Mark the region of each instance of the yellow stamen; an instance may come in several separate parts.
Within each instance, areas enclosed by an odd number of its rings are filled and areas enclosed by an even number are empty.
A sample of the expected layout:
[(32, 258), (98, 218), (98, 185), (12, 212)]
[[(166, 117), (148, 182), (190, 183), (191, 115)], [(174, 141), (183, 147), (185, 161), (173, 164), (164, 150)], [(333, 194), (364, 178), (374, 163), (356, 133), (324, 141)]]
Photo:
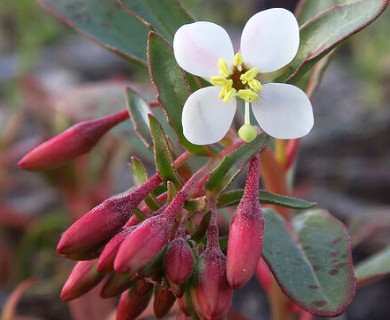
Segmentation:
[(247, 102), (250, 102), (258, 98), (258, 94), (253, 91), (250, 89), (242, 89), (237, 92), (238, 97)]
[(241, 53), (238, 53), (234, 56), (233, 61), (234, 66), (238, 67), (242, 65), (243, 61), (243, 58)]
[(215, 76), (217, 77), (211, 77), (210, 80), (211, 84), (213, 84), (213, 85), (222, 87), (226, 85), (228, 81), (225, 77), (219, 76)]
[(247, 83), (251, 80), (254, 80), (258, 73), (259, 73), (259, 69), (258, 67), (254, 67), (246, 72), (240, 76), (240, 79), (244, 85), (245, 84)]
[(237, 91), (233, 88), (231, 88), (225, 95), (223, 99), (225, 103), (229, 102), (229, 101), (233, 96), (236, 92)]
[(260, 92), (262, 88), (261, 84), (258, 80), (254, 79), (252, 79), (248, 81), (248, 84), (250, 88), (256, 92)]
[(221, 57), (218, 61), (218, 67), (220, 72), (223, 77), (228, 77), (230, 75), (229, 66), (227, 62), (222, 58)]

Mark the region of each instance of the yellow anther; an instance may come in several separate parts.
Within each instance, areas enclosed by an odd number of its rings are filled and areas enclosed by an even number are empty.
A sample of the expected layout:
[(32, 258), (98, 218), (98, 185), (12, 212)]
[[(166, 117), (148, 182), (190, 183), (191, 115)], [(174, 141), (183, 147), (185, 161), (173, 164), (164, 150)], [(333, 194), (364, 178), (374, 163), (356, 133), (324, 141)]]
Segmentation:
[(258, 98), (258, 94), (250, 89), (242, 89), (237, 92), (238, 97), (247, 102), (250, 102), (257, 99)]
[(243, 58), (241, 53), (237, 53), (237, 55), (236, 53), (233, 59), (233, 62), (234, 66), (239, 67), (237, 66), (241, 66), (243, 62)]
[(225, 77), (219, 76), (215, 76), (217, 77), (211, 77), (210, 80), (211, 84), (213, 84), (213, 85), (222, 87), (226, 85), (228, 81)]
[(237, 91), (233, 88), (231, 88), (224, 96), (223, 100), (225, 101), (223, 102), (227, 102), (226, 103), (230, 101), (230, 100), (236, 92)]
[(260, 82), (259, 81), (255, 79), (252, 79), (248, 81), (248, 84), (250, 88), (256, 92), (257, 92), (261, 91), (262, 87)]
[(222, 58), (221, 57), (218, 61), (218, 66), (220, 73), (223, 77), (228, 77), (230, 75), (229, 66), (227, 62)]
[(240, 76), (240, 80), (241, 80), (243, 84), (245, 84), (249, 81), (255, 79), (255, 78), (259, 72), (259, 68), (258, 67), (254, 67), (246, 72)]

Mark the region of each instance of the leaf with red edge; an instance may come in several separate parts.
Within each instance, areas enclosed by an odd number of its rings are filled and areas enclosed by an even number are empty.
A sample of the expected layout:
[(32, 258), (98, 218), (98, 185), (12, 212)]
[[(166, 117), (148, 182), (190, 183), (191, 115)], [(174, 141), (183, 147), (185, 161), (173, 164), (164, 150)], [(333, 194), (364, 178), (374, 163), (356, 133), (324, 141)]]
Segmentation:
[(292, 226), (296, 236), (292, 236), (284, 220), (276, 213), (269, 209), (264, 209), (264, 216), (266, 221), (263, 251), (263, 256), (283, 291), (292, 301), (306, 311), (319, 316), (335, 316), (341, 314), (347, 307), (355, 294), (356, 280), (353, 270), (351, 251), (351, 241), (344, 225), (324, 210), (309, 210), (295, 217), (292, 221)]
[(142, 20), (153, 28), (153, 30), (160, 34), (169, 41), (172, 42), (173, 36), (177, 29), (182, 25), (193, 22), (193, 19), (187, 10), (181, 5), (180, 1), (176, 0), (118, 0), (119, 3), (126, 11)]
[(294, 84), (322, 58), (345, 40), (361, 30), (374, 21), (387, 7), (389, 0), (362, 0), (342, 5), (334, 6), (320, 13), (305, 23), (300, 30), (300, 46), (297, 54), (291, 63), (287, 72), (279, 81), (285, 81)]
[(39, 0), (42, 7), (88, 38), (111, 51), (125, 58), (142, 64), (146, 64), (146, 49), (147, 35), (151, 28), (138, 18), (124, 11), (115, 0)]

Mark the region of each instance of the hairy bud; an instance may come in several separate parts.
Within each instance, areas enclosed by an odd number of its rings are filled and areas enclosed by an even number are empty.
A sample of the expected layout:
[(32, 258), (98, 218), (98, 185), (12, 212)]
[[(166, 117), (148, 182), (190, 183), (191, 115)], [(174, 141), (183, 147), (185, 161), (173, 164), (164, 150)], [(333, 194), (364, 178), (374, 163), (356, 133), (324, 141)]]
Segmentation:
[(129, 194), (124, 196), (108, 199), (81, 217), (63, 234), (57, 247), (57, 251), (64, 256), (86, 251), (97, 246), (111, 237), (127, 222), (133, 211), (149, 192), (153, 191), (161, 182), (161, 178), (156, 174), (143, 184)]
[(109, 272), (114, 270), (114, 261), (120, 246), (123, 242), (131, 233), (136, 227), (129, 227), (125, 228), (112, 238), (107, 244), (101, 254), (98, 260), (97, 270), (101, 272)]
[(227, 276), (230, 286), (237, 289), (247, 283), (254, 274), (261, 255), (263, 239), (264, 225), (264, 219), (261, 210), (258, 198), (259, 185), (259, 157), (255, 156), (251, 161), (246, 184), (244, 194), (239, 204), (231, 221), (229, 232), (227, 256)]
[(67, 301), (78, 298), (86, 293), (96, 286), (100, 282), (104, 275), (96, 270), (96, 264), (97, 262), (93, 260), (87, 261), (81, 261), (76, 264), (63, 287), (60, 297), (62, 301)]
[[(188, 279), (192, 272), (195, 262), (192, 250), (190, 246), (187, 241), (183, 237), (179, 237), (170, 242), (167, 249), (166, 253), (164, 257), (164, 272), (170, 284), (174, 286), (181, 286)], [(180, 293), (175, 290), (175, 294)], [(181, 296), (182, 293), (178, 295)]]
[(45, 142), (34, 149), (21, 159), (18, 164), (22, 169), (35, 171), (38, 170), (45, 170), (62, 164), (67, 161), (75, 158), (91, 150), (97, 143), (103, 135), (113, 127), (128, 118), (128, 112), (125, 110), (94, 120), (81, 122), (71, 127), (65, 131)]
[(167, 314), (173, 305), (176, 300), (176, 299), (172, 292), (166, 284), (159, 284), (155, 286), (153, 307), (155, 315), (157, 318), (161, 318)]
[(114, 262), (114, 267), (117, 272), (121, 272), (136, 271), (147, 265), (164, 247), (168, 243), (169, 235), (168, 218), (157, 216), (146, 220), (133, 231), (125, 240), (120, 247)]
[(116, 320), (131, 320), (135, 319), (145, 310), (149, 303), (153, 290), (151, 289), (142, 295), (137, 295), (134, 291), (132, 287), (127, 291), (122, 293), (117, 309), (116, 316)]

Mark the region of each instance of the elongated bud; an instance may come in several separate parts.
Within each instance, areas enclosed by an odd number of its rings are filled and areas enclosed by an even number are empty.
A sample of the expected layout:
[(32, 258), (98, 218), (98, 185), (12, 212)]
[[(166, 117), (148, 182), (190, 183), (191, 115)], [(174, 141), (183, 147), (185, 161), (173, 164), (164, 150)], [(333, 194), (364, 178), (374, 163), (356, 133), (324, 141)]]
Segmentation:
[(76, 264), (63, 287), (60, 297), (62, 301), (67, 301), (78, 298), (89, 291), (93, 288), (100, 282), (104, 275), (96, 270), (96, 266), (97, 262), (93, 260), (87, 261), (81, 261)]
[(98, 260), (97, 270), (101, 272), (109, 272), (114, 270), (114, 261), (121, 244), (122, 244), (126, 237), (131, 234), (136, 227), (129, 227), (125, 228), (111, 239), (107, 244), (101, 254)]
[(151, 289), (143, 295), (139, 295), (135, 294), (133, 290), (130, 289), (122, 293), (117, 309), (116, 316), (116, 320), (131, 320), (135, 319), (145, 310), (149, 303), (153, 290)]
[(130, 274), (121, 274), (113, 272), (110, 276), (109, 276), (107, 280), (104, 284), (100, 292), (100, 297), (103, 298), (109, 298), (117, 296), (126, 290), (130, 288), (129, 287), (133, 285), (137, 279), (135, 276), (131, 276)]
[(225, 318), (231, 306), (232, 300), (233, 290), (228, 283), (226, 275), (226, 257), (219, 248), (218, 239), (218, 229), (215, 223), (216, 217), (212, 217), (214, 223), (209, 227), (208, 234), (208, 243), (206, 249), (200, 256), (196, 266), (195, 275), (195, 286), (191, 291), (191, 296), (193, 305), (198, 316), (204, 319), (212, 320)]
[(169, 237), (169, 229), (167, 217), (157, 216), (146, 220), (140, 225), (124, 240), (119, 249), (114, 262), (114, 269), (118, 272), (136, 271), (147, 265), (164, 247), (168, 243)]
[(268, 266), (262, 257), (259, 261), (258, 263), (256, 271), (256, 275), (263, 289), (267, 292), (271, 290), (272, 282), (272, 278), (273, 276)]
[(154, 299), (153, 306), (155, 315), (157, 318), (161, 318), (167, 314), (173, 305), (175, 303), (176, 299), (172, 292), (166, 284), (159, 284), (155, 286), (154, 295)]
[(153, 284), (149, 282), (148, 282), (143, 278), (141, 278), (137, 280), (132, 287), (132, 290), (136, 295), (141, 296), (145, 295), (149, 290), (153, 288)]
[(244, 194), (235, 212), (230, 225), (229, 232), (227, 256), (227, 276), (230, 286), (237, 289), (247, 283), (254, 274), (261, 255), (263, 239), (264, 225), (264, 219), (262, 214), (258, 197), (259, 187), (259, 157), (255, 156), (251, 160), (246, 184)]
[(97, 143), (104, 134), (116, 125), (128, 119), (128, 114), (127, 109), (95, 120), (81, 122), (71, 127), (65, 131), (45, 142), (34, 149), (21, 159), (18, 164), (22, 169), (35, 171), (40, 170), (45, 170), (62, 164), (67, 161), (75, 158), (91, 150)]
[[(187, 241), (183, 237), (179, 237), (170, 242), (167, 249), (166, 253), (164, 257), (164, 272), (170, 284), (174, 286), (181, 286), (188, 279), (192, 272), (194, 265), (195, 261), (192, 250), (190, 246)], [(175, 290), (175, 294), (180, 293)]]
[(97, 246), (111, 237), (127, 222), (133, 211), (140, 203), (146, 195), (155, 189), (161, 182), (159, 175), (155, 175), (143, 184), (129, 194), (124, 196), (108, 199), (84, 215), (79, 219), (63, 234), (57, 247), (57, 251), (64, 256), (86, 251)]

